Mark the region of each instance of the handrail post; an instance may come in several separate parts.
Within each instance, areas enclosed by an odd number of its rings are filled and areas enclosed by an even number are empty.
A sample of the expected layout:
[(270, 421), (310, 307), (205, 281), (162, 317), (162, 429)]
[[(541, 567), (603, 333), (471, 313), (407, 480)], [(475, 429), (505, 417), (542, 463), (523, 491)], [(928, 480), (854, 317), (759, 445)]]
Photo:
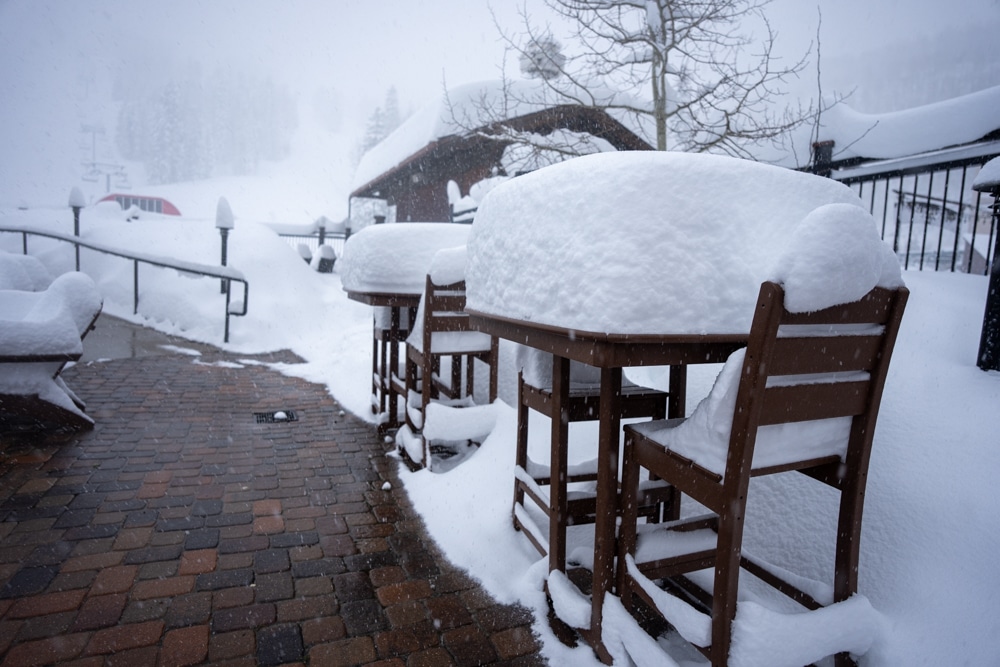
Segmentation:
[(229, 342), (230, 307), (232, 280), (226, 280), (225, 283), (226, 290), (225, 291), (226, 296), (225, 305), (225, 315), (224, 338), (224, 344)]
[(989, 272), (989, 280), (977, 364), (979, 368), (986, 371), (993, 370), (1000, 370), (1000, 158), (994, 158), (983, 166), (973, 184), (973, 189), (978, 192), (985, 192), (993, 197), (991, 229), (997, 229)]
[(1000, 220), (1000, 188), (995, 192), (991, 193), (994, 197), (992, 208), (993, 223), (998, 229), (994, 244), (980, 344), (977, 365), (982, 370), (1000, 370), (1000, 225), (996, 225)]
[(133, 274), (134, 282), (133, 280), (134, 304), (133, 314), (138, 314), (138, 304), (139, 298), (138, 294), (139, 288), (139, 270), (138, 268), (139, 264), (138, 260), (134, 260), (133, 263), (134, 269)]

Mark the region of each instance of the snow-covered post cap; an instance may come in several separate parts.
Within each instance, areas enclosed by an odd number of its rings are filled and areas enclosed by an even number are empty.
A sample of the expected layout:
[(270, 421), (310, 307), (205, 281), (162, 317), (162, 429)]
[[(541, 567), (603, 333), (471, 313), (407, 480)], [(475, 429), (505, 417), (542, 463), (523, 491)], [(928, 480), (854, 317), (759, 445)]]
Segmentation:
[(73, 186), (69, 195), (68, 205), (72, 208), (77, 209), (85, 207), (86, 203), (84, 195), (79, 187)]
[(216, 220), (216, 227), (219, 229), (232, 229), (234, 226), (234, 219), (232, 211), (228, 202), (224, 197), (220, 197), (217, 205)]
[[(1000, 371), (1000, 236), (997, 236), (994, 244), (984, 318), (977, 361), (977, 366), (984, 371)], [(1000, 157), (992, 159), (983, 166), (973, 182), (974, 191), (985, 192), (993, 196), (994, 200), (992, 207), (994, 221), (1000, 214)]]
[(983, 192), (990, 192), (996, 194), (1000, 194), (1000, 156), (992, 159), (983, 166), (977, 175), (973, 183), (973, 190)]
[(326, 216), (321, 216), (316, 219), (315, 223), (318, 229), (327, 229), (331, 222)]

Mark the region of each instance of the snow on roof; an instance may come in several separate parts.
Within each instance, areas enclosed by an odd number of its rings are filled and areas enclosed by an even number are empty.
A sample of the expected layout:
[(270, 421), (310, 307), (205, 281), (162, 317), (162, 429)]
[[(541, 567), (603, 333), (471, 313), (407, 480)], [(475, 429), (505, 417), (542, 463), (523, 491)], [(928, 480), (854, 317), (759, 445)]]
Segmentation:
[(813, 310), (859, 298), (877, 284), (892, 286), (900, 283), (898, 262), (880, 238), (873, 220), (850, 188), (830, 179), (750, 161), (714, 155), (646, 151), (596, 154), (573, 159), (508, 181), (489, 193), (479, 207), (468, 243), (467, 302), (471, 310), (575, 330), (618, 333), (735, 333), (748, 331), (760, 285), (765, 280), (784, 282), (790, 310)]
[(835, 141), (833, 155), (834, 161), (857, 157), (870, 158), (892, 158), (915, 154), (975, 141), (1000, 128), (1000, 116), (996, 113), (1000, 106), (1000, 85), (967, 95), (905, 110), (881, 114), (866, 114), (856, 111), (843, 102), (823, 113), (820, 139)]
[[(549, 108), (569, 104), (570, 98), (554, 92), (545, 82), (537, 80), (523, 80), (513, 81), (492, 80), (467, 84), (451, 89), (416, 112), (391, 134), (364, 154), (355, 172), (351, 187), (354, 191), (397, 166), (430, 144), (447, 136), (464, 134), (471, 128), (479, 127), (500, 119), (512, 119)], [(637, 129), (621, 114), (609, 112), (611, 116), (641, 136), (647, 133)], [(621, 94), (608, 91), (596, 91), (605, 98), (624, 101)]]

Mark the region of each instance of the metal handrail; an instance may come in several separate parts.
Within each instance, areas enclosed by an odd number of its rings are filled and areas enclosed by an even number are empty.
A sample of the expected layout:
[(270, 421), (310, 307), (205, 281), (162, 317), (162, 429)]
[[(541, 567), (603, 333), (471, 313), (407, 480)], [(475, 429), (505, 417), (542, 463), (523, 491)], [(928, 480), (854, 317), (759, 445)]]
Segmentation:
[[(13, 226), (0, 226), (0, 232), (20, 233), (22, 237), (22, 246), (23, 254), (28, 254), (27, 235), (36, 235), (72, 243), (78, 248), (82, 246), (91, 250), (133, 261), (133, 313), (138, 314), (139, 289), (138, 266), (140, 262), (151, 265), (197, 275), (221, 279), (225, 285), (226, 300), (224, 342), (229, 343), (229, 316), (243, 316), (247, 315), (249, 285), (244, 275), (238, 270), (225, 266), (214, 266), (176, 260), (155, 255), (126, 251), (101, 244), (85, 241), (75, 236), (27, 227)], [(241, 303), (231, 304), (231, 282), (243, 283), (242, 309), (236, 308)]]

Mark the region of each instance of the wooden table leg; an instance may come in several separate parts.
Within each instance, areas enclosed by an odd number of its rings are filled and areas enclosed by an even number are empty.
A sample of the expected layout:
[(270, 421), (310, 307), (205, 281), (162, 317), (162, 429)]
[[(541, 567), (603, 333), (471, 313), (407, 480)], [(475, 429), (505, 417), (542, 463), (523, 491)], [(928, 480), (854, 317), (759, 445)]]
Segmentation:
[(549, 570), (565, 570), (568, 504), (567, 497), (567, 464), (568, 448), (570, 363), (568, 359), (553, 355), (552, 382), (552, 408), (550, 448)]
[(390, 311), (389, 356), (387, 372), (389, 397), (388, 406), (389, 415), (387, 424), (388, 428), (399, 427), (397, 395), (392, 389), (392, 377), (398, 369), (399, 358), (400, 320), (400, 308), (391, 306)]
[(589, 630), (590, 642), (598, 656), (604, 662), (610, 665), (611, 657), (601, 641), (603, 604), (606, 594), (613, 590), (617, 505), (619, 447), (621, 423), (621, 403), (620, 399), (622, 368), (602, 368), (601, 377), (597, 496), (597, 507), (595, 531), (595, 553), (593, 574), (591, 626)]

